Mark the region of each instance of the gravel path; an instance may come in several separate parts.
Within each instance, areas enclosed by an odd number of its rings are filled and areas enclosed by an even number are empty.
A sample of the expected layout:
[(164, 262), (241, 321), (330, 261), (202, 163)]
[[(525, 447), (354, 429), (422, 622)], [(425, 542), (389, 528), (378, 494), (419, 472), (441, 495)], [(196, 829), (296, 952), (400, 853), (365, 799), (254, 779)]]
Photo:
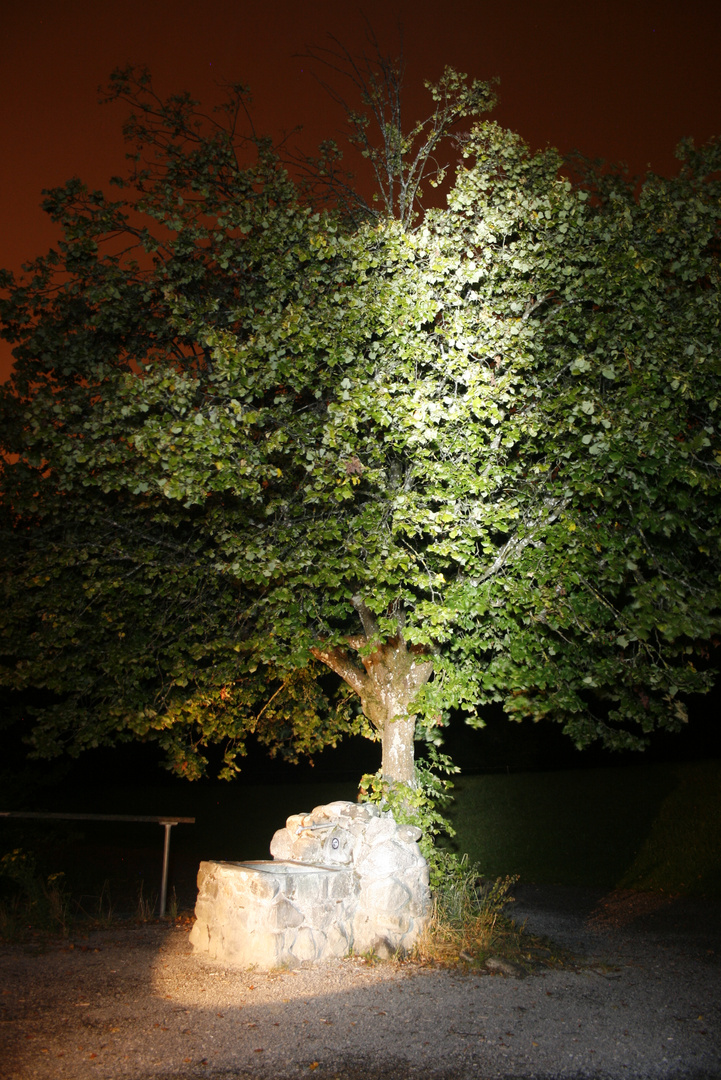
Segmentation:
[(312, 1076), (316, 1080), (403, 1080), (407, 1078), (539, 1080), (589, 1078), (596, 1080), (721, 1080), (721, 904), (665, 901), (658, 897), (528, 887), (518, 888), (513, 917), (586, 956), (580, 971), (547, 971), (524, 978), (429, 970), (414, 965), (368, 964), (354, 958), (315, 968), (269, 974), (231, 970), (191, 954), (185, 927), (156, 926), (116, 928), (40, 951), (14, 946), (0, 949), (0, 1076), (7, 1080), (188, 1080), (192, 1078), (278, 1080)]

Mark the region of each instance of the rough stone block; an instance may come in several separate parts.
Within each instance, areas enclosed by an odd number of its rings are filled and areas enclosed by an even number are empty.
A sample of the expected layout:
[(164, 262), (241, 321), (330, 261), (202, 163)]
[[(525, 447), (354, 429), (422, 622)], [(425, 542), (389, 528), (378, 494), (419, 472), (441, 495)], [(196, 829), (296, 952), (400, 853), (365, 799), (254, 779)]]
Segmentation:
[(410, 930), (411, 924), (411, 916), (406, 910), (405, 912), (379, 912), (375, 914), (374, 922), (379, 931), (384, 932), (386, 937), (392, 940), (400, 940)]
[(293, 896), (294, 901), (304, 908), (327, 898), (329, 872), (315, 869), (313, 873), (298, 874), (289, 881), (289, 894)]
[(398, 828), (392, 816), (385, 818), (376, 818), (369, 821), (365, 830), (365, 841), (368, 845), (373, 846), (382, 842), (390, 839), (397, 834)]
[(398, 839), (399, 839), (406, 843), (411, 843), (421, 839), (422, 833), (418, 827), (410, 825), (403, 825), (398, 827), (397, 834)]
[(371, 913), (375, 911), (382, 912), (392, 912), (399, 911), (409, 906), (411, 895), (410, 891), (403, 885), (393, 878), (384, 878), (380, 880), (373, 880), (361, 891), (359, 902), (367, 913)]
[(278, 902), (272, 905), (263, 915), (263, 921), (270, 928), (280, 930), (302, 926), (304, 919), (304, 913), (285, 898), (280, 898)]
[(432, 906), (430, 896), (414, 891), (411, 895), (411, 900), (408, 909), (410, 915), (415, 919), (426, 919), (430, 916)]
[(271, 875), (266, 873), (258, 874), (245, 871), (244, 875), (245, 879), (243, 883), (244, 887), (243, 892), (249, 896), (259, 901), (270, 901), (278, 894), (280, 886), (279, 881)]
[(348, 924), (344, 922), (343, 924), (335, 922), (329, 928), (326, 933), (326, 940), (325, 951), (328, 958), (341, 958), (349, 953), (349, 943), (346, 931)]
[(290, 948), (290, 952), (293, 958), (302, 963), (308, 963), (320, 958), (322, 954), (326, 936), (319, 931), (314, 931), (309, 927), (302, 927), (296, 935)]
[(338, 900), (351, 900), (357, 891), (357, 885), (355, 876), (351, 870), (341, 870), (330, 875), (328, 881), (327, 894), (329, 899)]
[(281, 860), (287, 860), (292, 858), (293, 846), (292, 838), (287, 828), (284, 828), (276, 831), (271, 841), (270, 848), (270, 852), (274, 859)]
[(357, 953), (363, 953), (369, 951), (373, 946), (373, 942), (377, 936), (377, 932), (375, 922), (364, 912), (359, 910), (354, 914), (351, 925), (351, 937), (353, 950)]
[(193, 947), (203, 951), (207, 951), (209, 940), (208, 925), (202, 917), (197, 917), (196, 921), (191, 929), (189, 936), (189, 941)]
[(366, 857), (356, 864), (357, 872), (363, 877), (381, 878), (387, 877), (416, 865), (415, 853), (393, 840), (387, 840), (372, 848)]
[(338, 865), (347, 866), (352, 864), (354, 859), (354, 850), (357, 844), (356, 838), (347, 830), (337, 826), (326, 835), (321, 847), (321, 860), (324, 865)]
[(217, 957), (229, 963), (247, 967), (255, 966), (265, 969), (269, 969), (280, 965), (283, 961), (285, 934), (266, 931), (242, 936), (230, 937), (224, 941), (223, 955)]

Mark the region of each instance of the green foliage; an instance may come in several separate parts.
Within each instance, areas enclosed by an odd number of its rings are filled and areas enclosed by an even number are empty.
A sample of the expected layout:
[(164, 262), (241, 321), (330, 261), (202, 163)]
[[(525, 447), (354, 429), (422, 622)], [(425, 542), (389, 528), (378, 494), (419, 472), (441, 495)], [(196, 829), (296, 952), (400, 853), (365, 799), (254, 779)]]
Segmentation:
[(429, 865), (431, 889), (435, 892), (442, 887), (447, 874), (455, 864), (456, 857), (438, 846), (444, 837), (454, 837), (455, 830), (444, 813), (454, 799), (450, 792), (454, 785), (448, 777), (461, 771), (448, 756), (440, 753), (432, 744), (427, 750), (425, 758), (417, 759), (415, 765), (415, 783), (411, 785), (390, 781), (379, 771), (374, 774), (366, 774), (360, 779), (359, 796), (360, 802), (370, 802), (392, 813), (397, 823), (414, 825), (422, 831), (419, 846)]
[(636, 847), (634, 857), (616, 883), (621, 888), (686, 895), (721, 896), (721, 763), (717, 761), (700, 761), (672, 766), (672, 783), (664, 801), (658, 806), (648, 833)]
[(135, 918), (138, 923), (143, 923), (151, 921), (154, 917), (157, 904), (157, 895), (151, 891), (147, 896), (144, 891), (144, 882), (141, 881), (138, 890), (138, 894)]
[(466, 855), (459, 857), (451, 853), (444, 853), (445, 873), (443, 884), (435, 893), (437, 919), (447, 926), (464, 927), (481, 915), (486, 921), (495, 920), (507, 904), (513, 901), (510, 891), (518, 880), (517, 876), (500, 877), (494, 880), (484, 880), (479, 865), (470, 863)]
[(423, 184), (436, 188), (447, 178), (448, 166), (440, 164), (439, 155), (449, 141), (457, 144), (464, 137), (457, 126), (493, 109), (498, 101), (492, 83), (468, 79), (467, 75), (447, 66), (437, 83), (424, 82), (433, 104), (430, 114), (406, 130), (402, 123), (404, 66), (402, 58), (393, 60), (382, 54), (374, 37), (370, 35), (371, 52), (357, 57), (335, 41), (335, 47), (310, 49), (309, 58), (346, 77), (360, 99), (360, 107), (352, 107), (334, 90), (331, 95), (343, 105), (346, 116), (349, 142), (370, 165), (375, 183), (373, 202), (369, 205), (353, 184), (353, 176), (342, 168), (343, 153), (334, 140), (322, 143), (320, 157), (301, 158), (308, 176), (303, 187), (315, 197), (322, 196), (325, 207), (331, 202), (338, 205), (344, 218), (353, 225), (363, 220), (394, 218), (409, 228), (420, 214), (423, 204)]
[[(511, 719), (555, 720), (580, 747), (596, 739), (617, 747), (639, 746), (658, 726), (677, 730), (687, 719), (682, 697), (710, 685), (708, 650), (721, 630), (721, 516), (719, 219), (721, 143), (684, 147), (678, 178), (648, 177), (638, 193), (623, 176), (586, 170), (575, 184), (563, 177), (555, 152), (531, 153), (520, 138), (492, 123), (478, 123), (465, 141), (446, 210), (429, 212), (415, 230), (391, 218), (349, 227), (304, 205), (266, 141), (241, 138), (234, 127), (246, 90), (233, 87), (224, 125), (202, 119), (187, 96), (158, 100), (146, 75), (117, 73), (111, 95), (131, 101), (131, 173), (114, 201), (75, 182), (49, 193), (45, 207), (64, 232), (58, 249), (32, 264), (23, 282), (6, 277), (2, 333), (16, 344), (16, 370), (0, 399), (3, 465), (0, 680), (16, 691), (35, 694), (34, 747), (46, 755), (129, 738), (157, 739), (175, 770), (193, 778), (205, 768), (204, 747), (224, 747), (223, 775), (232, 776), (251, 734), (281, 754), (313, 753), (352, 730), (372, 733), (351, 692), (382, 641), (432, 663), (433, 675), (408, 705), (419, 738), (434, 746), (452, 709), (481, 727), (483, 705), (501, 701)], [(317, 646), (347, 657), (341, 686), (312, 656)], [(374, 634), (358, 640), (358, 596), (375, 620)], [(451, 98), (464, 81), (448, 75)]]

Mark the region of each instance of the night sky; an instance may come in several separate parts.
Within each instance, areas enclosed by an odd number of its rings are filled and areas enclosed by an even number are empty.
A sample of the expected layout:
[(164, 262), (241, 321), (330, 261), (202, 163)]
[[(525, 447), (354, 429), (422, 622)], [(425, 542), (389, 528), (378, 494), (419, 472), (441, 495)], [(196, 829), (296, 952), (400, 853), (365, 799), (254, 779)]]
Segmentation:
[[(186, 89), (208, 106), (221, 98), (220, 84), (240, 80), (253, 88), (256, 129), (277, 137), (301, 124), (303, 132), (290, 141), (311, 152), (322, 138), (339, 134), (343, 115), (318, 84), (311, 64), (300, 55), (308, 45), (326, 45), (333, 34), (352, 51), (363, 49), (367, 18), (385, 52), (397, 54), (401, 31), (407, 68), (407, 118), (425, 115), (428, 99), (421, 82), (438, 77), (446, 63), (482, 79), (500, 76), (501, 103), (494, 118), (522, 134), (535, 147), (552, 146), (628, 163), (633, 172), (674, 170), (673, 148), (681, 136), (692, 135), (698, 142), (721, 132), (721, 3), (717, 0), (601, 0), (592, 6), (572, 0), (444, 0), (367, 0), (359, 5), (327, 0), (271, 0), (253, 4), (240, 0), (107, 0), (1, 0), (0, 39), (3, 43), (0, 73), (0, 265), (17, 271), (23, 262), (47, 249), (54, 235), (40, 208), (41, 190), (79, 174), (91, 187), (105, 186), (109, 176), (123, 171), (122, 105), (99, 107), (97, 90), (115, 67), (129, 62), (148, 65), (161, 95)], [(7, 375), (11, 360), (8, 347), (0, 346), (0, 378)]]

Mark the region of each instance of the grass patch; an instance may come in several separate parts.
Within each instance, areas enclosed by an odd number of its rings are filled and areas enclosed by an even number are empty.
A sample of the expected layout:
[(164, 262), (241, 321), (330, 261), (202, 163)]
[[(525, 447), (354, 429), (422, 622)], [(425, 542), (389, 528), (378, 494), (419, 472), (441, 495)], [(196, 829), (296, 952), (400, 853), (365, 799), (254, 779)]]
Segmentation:
[(19, 942), (43, 940), (68, 936), (79, 931), (107, 929), (132, 920), (138, 924), (181, 921), (175, 890), (171, 889), (166, 915), (161, 919), (157, 913), (157, 893), (146, 890), (145, 883), (141, 880), (138, 888), (137, 903), (134, 916), (122, 918), (113, 911), (108, 882), (104, 882), (99, 896), (77, 898), (72, 896), (66, 885), (63, 871), (46, 875), (38, 869), (34, 855), (15, 848), (0, 859), (0, 940)]
[(466, 776), (457, 781), (450, 816), (457, 833), (457, 846), (490, 877), (517, 875), (526, 882), (609, 888), (627, 888), (721, 897), (721, 760), (542, 773)]
[(618, 882), (619, 888), (705, 895), (721, 895), (721, 762), (700, 762), (676, 766), (677, 786), (669, 792), (659, 807), (651, 827), (635, 855), (631, 864)]

